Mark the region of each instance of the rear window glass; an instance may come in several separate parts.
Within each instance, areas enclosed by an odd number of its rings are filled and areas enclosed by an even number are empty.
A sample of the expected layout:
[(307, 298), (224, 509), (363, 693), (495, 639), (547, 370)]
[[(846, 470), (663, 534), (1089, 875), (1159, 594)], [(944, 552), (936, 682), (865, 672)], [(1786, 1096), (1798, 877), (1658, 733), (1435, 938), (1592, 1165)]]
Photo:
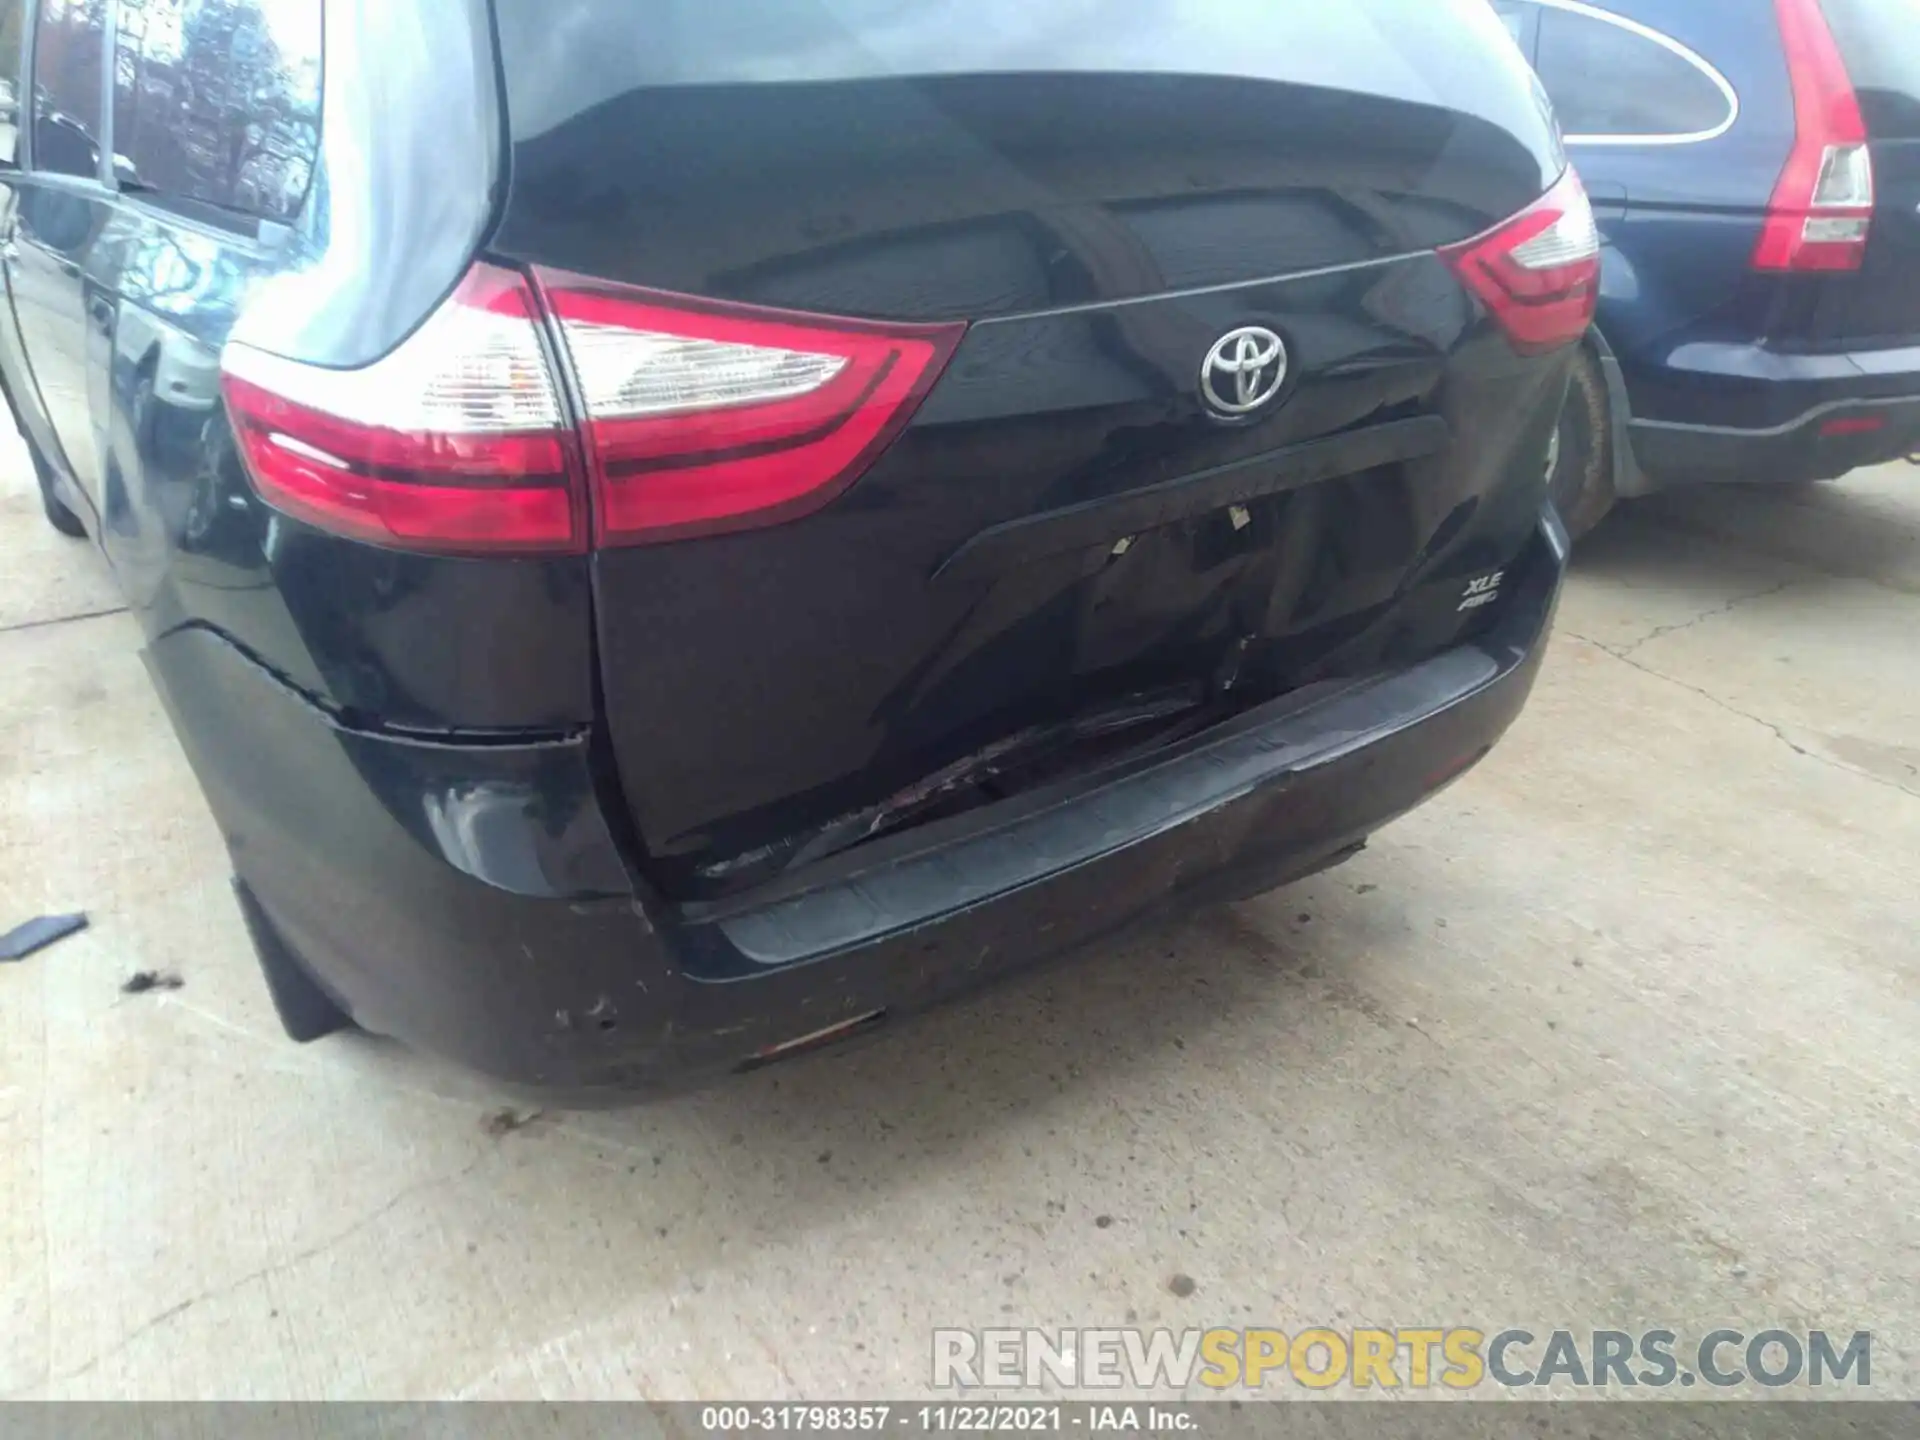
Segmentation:
[(1486, 0), (1346, 0), (1316, 5), (1293, 0), (801, 0), (494, 0), (513, 133), (517, 140), (544, 134), (592, 108), (643, 87), (845, 81), (908, 76), (1102, 73), (1234, 77), (1291, 82), (1450, 108), (1492, 123), (1533, 144), (1551, 143), (1515, 55), (1488, 42), (1501, 28)]
[(1704, 136), (1726, 127), (1735, 107), (1712, 74), (1672, 46), (1636, 28), (1559, 8), (1542, 8), (1536, 65), (1569, 139)]
[(1521, 46), (1524, 54), (1530, 50), (1527, 34), (1528, 23), (1532, 6), (1522, 4), (1520, 0), (1493, 0), (1493, 8), (1517, 44)]
[(99, 169), (99, 126), (103, 75), (106, 0), (46, 0), (40, 10), (35, 34), (33, 84), (33, 165), (39, 171), (82, 177), (95, 177)]
[(0, 0), (0, 162), (13, 163), (18, 160), (17, 145), (18, 124), (20, 117), (14, 77), (18, 70), (23, 54), (23, 36), (24, 0)]
[(322, 0), (120, 0), (114, 81), (115, 167), (123, 187), (282, 222), (296, 214), (307, 194), (318, 152), (321, 88)]
[(1856, 90), (1869, 131), (1877, 137), (1920, 138), (1920, 0), (1821, 0)]

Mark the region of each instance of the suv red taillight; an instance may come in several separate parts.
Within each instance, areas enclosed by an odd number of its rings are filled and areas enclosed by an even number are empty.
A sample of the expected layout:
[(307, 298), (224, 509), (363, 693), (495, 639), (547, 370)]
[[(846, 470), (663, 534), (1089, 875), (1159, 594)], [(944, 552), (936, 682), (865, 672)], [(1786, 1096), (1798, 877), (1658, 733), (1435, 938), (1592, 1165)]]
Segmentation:
[(1795, 100), (1796, 140), (1773, 194), (1752, 262), (1756, 269), (1771, 271), (1849, 271), (1861, 268), (1874, 208), (1874, 176), (1866, 128), (1849, 73), (1819, 0), (1774, 0)]
[(1521, 354), (1537, 354), (1572, 343), (1583, 336), (1594, 318), (1600, 281), (1599, 239), (1589, 200), (1577, 174), (1570, 168), (1547, 194), (1514, 217), (1478, 237), (1440, 250), (1441, 256), (1487, 307)]
[[(529, 279), (482, 262), (419, 330), (383, 359), (359, 370), (328, 370), (232, 343), (223, 358), (224, 388), (236, 432), (256, 487), (273, 506), (335, 533), (403, 548), (461, 553), (581, 551), (775, 523), (816, 509), (849, 487), (903, 428), (954, 352), (965, 324), (904, 327), (702, 302), (545, 271)], [(583, 415), (578, 434), (566, 421), (542, 332), (543, 310), (554, 318)]]

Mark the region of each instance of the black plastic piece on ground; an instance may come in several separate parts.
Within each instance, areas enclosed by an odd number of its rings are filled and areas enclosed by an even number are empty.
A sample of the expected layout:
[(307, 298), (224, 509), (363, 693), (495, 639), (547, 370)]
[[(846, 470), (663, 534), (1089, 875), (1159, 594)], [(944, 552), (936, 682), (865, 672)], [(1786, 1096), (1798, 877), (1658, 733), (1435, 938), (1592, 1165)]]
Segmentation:
[(0, 937), (0, 962), (18, 961), (67, 936), (87, 928), (89, 921), (84, 913), (37, 917), (18, 926)]
[(124, 994), (141, 994), (156, 990), (176, 990), (183, 988), (184, 982), (178, 974), (171, 972), (160, 972), (144, 970), (133, 973), (120, 987)]
[(233, 888), (283, 1030), (297, 1043), (307, 1043), (353, 1025), (351, 1017), (318, 985), (290, 951), (244, 882), (234, 879)]

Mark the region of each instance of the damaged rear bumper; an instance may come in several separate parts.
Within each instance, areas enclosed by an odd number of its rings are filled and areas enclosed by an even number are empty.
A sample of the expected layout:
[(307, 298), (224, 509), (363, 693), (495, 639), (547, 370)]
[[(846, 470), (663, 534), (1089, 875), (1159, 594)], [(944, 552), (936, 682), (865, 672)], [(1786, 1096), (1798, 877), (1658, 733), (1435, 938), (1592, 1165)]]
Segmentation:
[(1516, 716), (1533, 684), (1565, 565), (1565, 535), (1550, 517), (1508, 577), (1508, 593), (1480, 638), (1402, 670), (1285, 698), (1146, 762), (1060, 785), (864, 847), (717, 907), (671, 906), (648, 894), (622, 861), (588, 735), (558, 735), (537, 743), (438, 743), (344, 729), (208, 630), (179, 631), (154, 642), (148, 660), (229, 845), (236, 873), (290, 953), (356, 1021), (511, 1084), (577, 1104), (618, 1098), (752, 1065), (770, 1048), (863, 1016), (898, 1018), (1170, 907), (1252, 895), (1335, 862), (1482, 757)]

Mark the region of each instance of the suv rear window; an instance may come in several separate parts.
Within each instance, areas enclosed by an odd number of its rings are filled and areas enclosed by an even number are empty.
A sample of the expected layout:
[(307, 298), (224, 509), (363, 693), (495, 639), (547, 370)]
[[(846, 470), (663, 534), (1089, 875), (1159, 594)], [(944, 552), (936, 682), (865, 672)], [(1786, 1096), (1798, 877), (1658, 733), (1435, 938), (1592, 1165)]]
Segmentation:
[(1735, 103), (1704, 62), (1690, 57), (1683, 47), (1633, 22), (1549, 7), (1541, 12), (1536, 67), (1569, 139), (1705, 137), (1725, 129), (1735, 115)]
[(1822, 4), (1856, 89), (1869, 132), (1877, 138), (1920, 138), (1920, 0), (1822, 0)]
[(115, 166), (124, 187), (262, 219), (286, 221), (298, 211), (309, 188), (318, 152), (321, 93), (322, 0), (120, 0), (114, 78)]

